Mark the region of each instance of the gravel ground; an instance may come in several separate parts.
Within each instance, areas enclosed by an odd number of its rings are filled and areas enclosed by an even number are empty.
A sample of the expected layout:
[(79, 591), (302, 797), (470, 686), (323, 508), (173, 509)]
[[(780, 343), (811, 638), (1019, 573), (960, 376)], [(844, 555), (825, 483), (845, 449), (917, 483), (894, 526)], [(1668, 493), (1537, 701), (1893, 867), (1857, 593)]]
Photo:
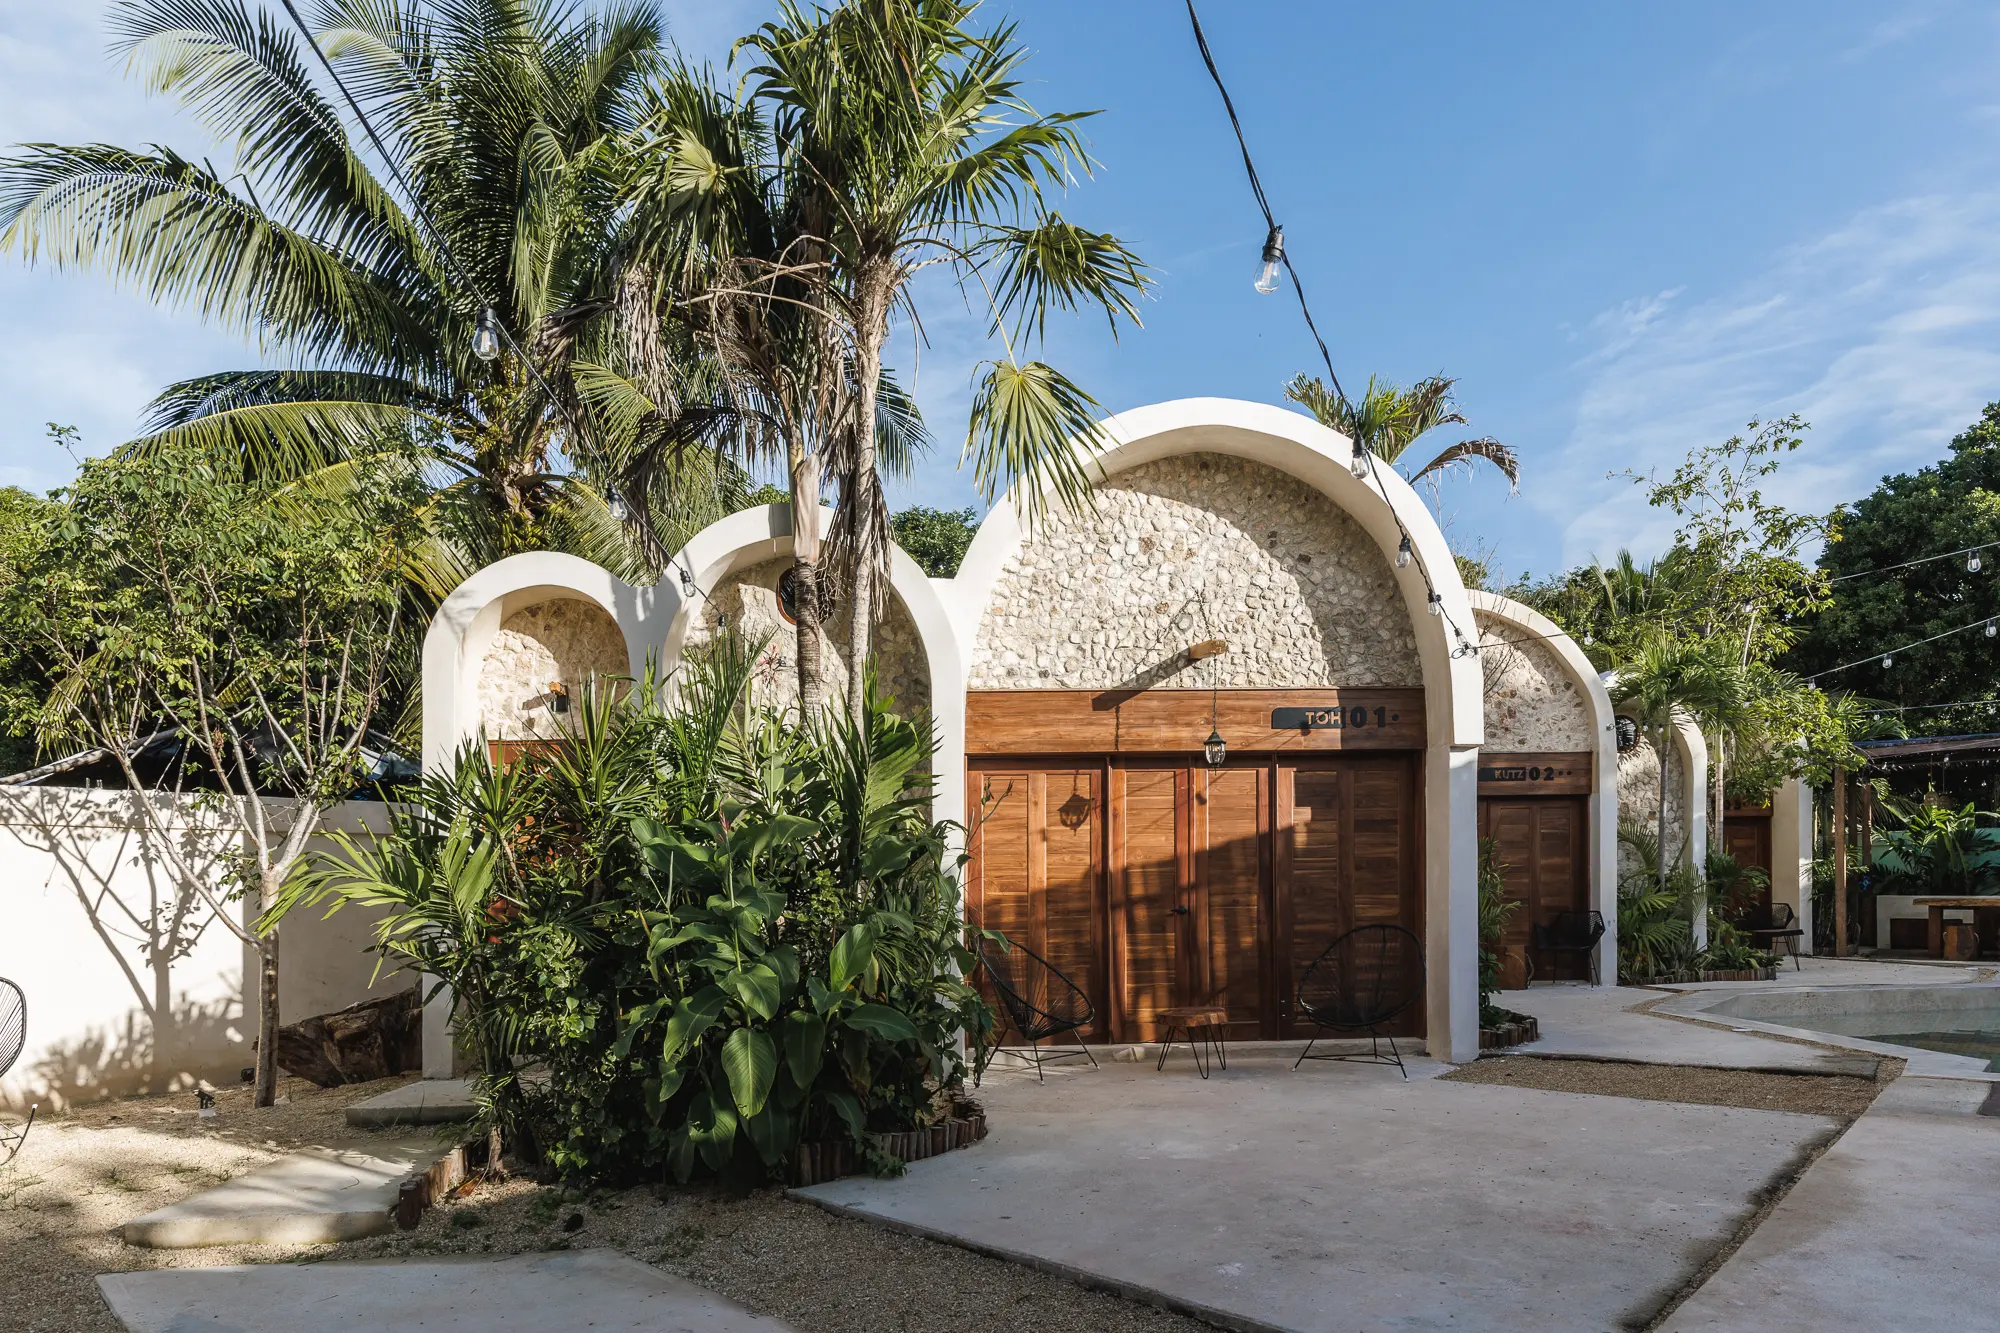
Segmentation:
[(562, 1248), (609, 1247), (653, 1263), (811, 1333), (883, 1333), (951, 1328), (957, 1333), (1197, 1333), (1205, 1324), (1027, 1269), (832, 1214), (772, 1191), (735, 1199), (707, 1189), (570, 1193), (522, 1179), (474, 1187), (464, 1198), (432, 1210), (415, 1231), (339, 1245), (216, 1247), (192, 1251), (126, 1247), (111, 1231), (131, 1218), (276, 1159), (283, 1149), (328, 1142), (362, 1143), (372, 1135), (345, 1125), (342, 1108), (394, 1085), (387, 1082), (323, 1091), (286, 1079), (290, 1105), (255, 1111), (244, 1088), (219, 1093), (217, 1118), (200, 1121), (188, 1095), (102, 1103), (37, 1125), (21, 1154), (0, 1175), (0, 1332), (123, 1333), (95, 1291), (95, 1274), (133, 1269), (457, 1253), (506, 1254)]
[(1850, 1121), (1864, 1111), (1884, 1085), (1900, 1072), (1902, 1061), (1884, 1060), (1877, 1080), (1840, 1076), (1789, 1074), (1671, 1065), (1654, 1065), (1581, 1059), (1556, 1059), (1521, 1056), (1485, 1058), (1441, 1077), (1445, 1080), (1531, 1088), (1553, 1091), (1812, 1114)]

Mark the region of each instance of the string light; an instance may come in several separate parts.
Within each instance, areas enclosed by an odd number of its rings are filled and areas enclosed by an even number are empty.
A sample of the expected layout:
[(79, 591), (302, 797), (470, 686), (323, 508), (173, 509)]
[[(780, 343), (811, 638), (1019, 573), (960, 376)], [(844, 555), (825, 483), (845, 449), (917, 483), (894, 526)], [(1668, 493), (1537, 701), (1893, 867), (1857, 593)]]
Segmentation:
[(1412, 544), (1408, 536), (1403, 536), (1399, 542), (1398, 548), (1395, 556), (1395, 565), (1398, 569), (1407, 568), (1413, 557), (1413, 549)]
[(479, 360), (490, 363), (497, 360), (501, 354), (501, 327), (495, 310), (490, 306), (484, 308), (478, 318), (472, 342), (472, 350)]
[(1280, 284), (1280, 271), (1284, 263), (1283, 231), (1281, 226), (1273, 224), (1269, 229), (1261, 254), (1262, 266), (1253, 287), (1257, 292), (1268, 295), (1276, 292)]
[(1984, 627), (1984, 636), (1990, 639), (2000, 635), (2000, 624), (1990, 619)]
[(1979, 573), (1982, 567), (1982, 556), (1975, 550), (1967, 559), (1966, 568), (1968, 573)]
[(1893, 655), (1889, 654), (1884, 654), (1880, 660), (1881, 666), (1885, 669), (1890, 669), (1893, 665)]
[(1441, 616), (1443, 611), (1442, 597), (1434, 592), (1429, 596), (1428, 611), (1431, 616), (1436, 617)]

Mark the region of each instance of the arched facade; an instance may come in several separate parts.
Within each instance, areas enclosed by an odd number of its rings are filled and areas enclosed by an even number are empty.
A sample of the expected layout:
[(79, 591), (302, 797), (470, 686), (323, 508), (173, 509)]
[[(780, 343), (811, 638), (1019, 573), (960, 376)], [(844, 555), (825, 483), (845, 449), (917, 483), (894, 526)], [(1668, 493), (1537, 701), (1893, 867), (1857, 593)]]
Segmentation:
[(1524, 984), (1530, 975), (1549, 980), (1563, 960), (1532, 957), (1532, 925), (1551, 923), (1559, 911), (1597, 910), (1607, 926), (1597, 954), (1600, 977), (1616, 982), (1619, 761), (1613, 705), (1598, 674), (1584, 653), (1559, 627), (1529, 607), (1496, 594), (1474, 591), (1469, 595), (1479, 632), (1486, 737), (1479, 767), (1479, 821), (1481, 837), (1492, 839), (1505, 870), (1510, 896), (1522, 904), (1509, 923), (1503, 984)]
[[(1402, 477), (1382, 466), (1357, 479), (1349, 442), (1296, 411), (1232, 400), (1191, 398), (1112, 417), (1084, 463), (1102, 475), (1093, 508), (1026, 527), (1009, 496), (984, 521), (955, 579), (932, 580), (895, 550), (880, 668), (899, 697), (929, 702), (939, 741), (936, 814), (972, 828), (969, 903), (995, 904), (1010, 891), (1035, 913), (1034, 938), (1063, 962), (1088, 971), (1126, 1036), (1148, 1036), (1151, 1009), (1225, 997), (1241, 1036), (1305, 1032), (1289, 994), (1302, 964), (1341, 928), (1374, 922), (1408, 926), (1423, 943), (1423, 985), (1396, 1029), (1455, 1062), (1477, 1056), (1477, 774), (1486, 717), (1477, 620), (1442, 535)], [(657, 587), (632, 588), (585, 561), (538, 552), (483, 569), (447, 599), (425, 645), (425, 762), (436, 766), (489, 723), (488, 708), (525, 727), (541, 672), (596, 672), (614, 648), (598, 611), (619, 631), (630, 672), (654, 660), (668, 673), (687, 649), (728, 624), (773, 635), (772, 687), (782, 702), (797, 641), (779, 606), (776, 581), (792, 551), (787, 510), (777, 505), (733, 514), (695, 536)], [(1230, 754), (1214, 769), (1202, 757), (1212, 727)], [(559, 642), (553, 621), (591, 631)]]
[[(975, 814), (967, 908), (1030, 943), (1094, 992), (1103, 1036), (1128, 1041), (1155, 1036), (1154, 1013), (1172, 1004), (1225, 1003), (1238, 1037), (1294, 1036), (1311, 1029), (1291, 1001), (1298, 972), (1340, 929), (1378, 922), (1411, 928), (1424, 944), (1424, 999), (1397, 1028), (1448, 1060), (1476, 1056), (1476, 765), (1484, 721), (1473, 613), (1442, 535), (1410, 488), (1387, 467), (1357, 479), (1349, 442), (1296, 411), (1230, 400), (1191, 398), (1112, 417), (1085, 463), (1100, 474), (1094, 504), (1080, 514), (1054, 514), (1029, 530), (1010, 496), (986, 518), (945, 596), (965, 667), (967, 808)], [(1228, 748), (1225, 763), (1212, 769), (1201, 753), (1211, 727)]]

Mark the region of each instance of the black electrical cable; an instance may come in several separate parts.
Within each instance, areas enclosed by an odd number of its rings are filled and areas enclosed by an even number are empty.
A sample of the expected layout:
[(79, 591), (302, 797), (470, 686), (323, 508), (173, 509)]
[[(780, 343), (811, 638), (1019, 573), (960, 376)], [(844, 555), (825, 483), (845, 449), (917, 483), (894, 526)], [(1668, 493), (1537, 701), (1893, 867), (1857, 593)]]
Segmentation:
[[(1279, 229), (1247, 144), (1247, 139), (1198, 17), (1193, 0), (1186, 0), (1186, 6), (1197, 47), (1207, 70), (1222, 100), (1238, 144), (1254, 198), (1271, 234)], [(1278, 252), (1294, 287), (1304, 321), (1319, 350), (1333, 390), (1340, 401), (1347, 400), (1331, 360), (1330, 351), (1315, 322), (1298, 273), (1288, 253)], [(1478, 650), (1443, 605), (1425, 562), (1418, 560), (1417, 567), (1427, 593), (1427, 609), (1433, 609), (1447, 622), (1459, 644), (1453, 656), (1474, 655)], [(1379, 475), (1374, 475), (1375, 484), (1403, 541), (1411, 536)], [(1357, 474), (1364, 482), (1377, 471), (1378, 464), (1361, 441), (1350, 441), (1363, 470)]]

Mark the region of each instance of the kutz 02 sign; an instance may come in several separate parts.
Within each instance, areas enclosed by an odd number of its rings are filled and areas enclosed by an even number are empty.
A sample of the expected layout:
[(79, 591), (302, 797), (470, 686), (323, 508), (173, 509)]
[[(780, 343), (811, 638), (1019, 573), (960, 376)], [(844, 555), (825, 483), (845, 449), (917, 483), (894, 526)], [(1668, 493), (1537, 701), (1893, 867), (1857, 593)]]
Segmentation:
[(1593, 758), (1586, 752), (1572, 754), (1487, 754), (1477, 769), (1478, 788), (1485, 794), (1554, 795), (1580, 795), (1589, 793)]
[(1272, 709), (1271, 725), (1274, 730), (1345, 730), (1382, 729), (1402, 719), (1399, 711), (1378, 706), (1372, 708), (1360, 705), (1344, 706), (1336, 705), (1324, 708), (1281, 707)]

